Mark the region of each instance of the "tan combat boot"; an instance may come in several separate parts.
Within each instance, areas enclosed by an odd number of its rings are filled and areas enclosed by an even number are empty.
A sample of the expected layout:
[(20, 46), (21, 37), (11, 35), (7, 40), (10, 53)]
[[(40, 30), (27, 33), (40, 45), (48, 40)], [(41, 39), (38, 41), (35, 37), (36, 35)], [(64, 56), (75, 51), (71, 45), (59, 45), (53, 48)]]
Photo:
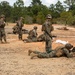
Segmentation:
[(38, 57), (38, 54), (32, 54), (31, 57), (32, 60), (34, 57)]

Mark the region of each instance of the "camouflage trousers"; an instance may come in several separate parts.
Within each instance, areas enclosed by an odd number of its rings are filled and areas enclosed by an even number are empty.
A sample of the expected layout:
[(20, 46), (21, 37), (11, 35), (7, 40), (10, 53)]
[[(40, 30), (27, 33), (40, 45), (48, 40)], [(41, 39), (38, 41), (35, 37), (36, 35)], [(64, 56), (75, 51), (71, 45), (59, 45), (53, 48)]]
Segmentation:
[(45, 35), (44, 34), (40, 34), (42, 35), (38, 36), (37, 40), (40, 41), (45, 41)]
[(19, 41), (20, 40), (22, 40), (22, 29), (19, 29), (18, 34)]
[(50, 53), (44, 52), (34, 51), (33, 53), (37, 54), (37, 57), (40, 58), (51, 58), (56, 56), (56, 51), (51, 51)]
[(46, 44), (45, 42), (46, 46), (45, 49), (46, 47), (46, 52), (49, 53), (51, 52), (52, 46), (52, 41), (50, 40), (46, 40)]
[(6, 43), (6, 38), (5, 29), (1, 28), (3, 29), (0, 28), (0, 40), (2, 43), (2, 38)]
[(37, 38), (33, 37), (34, 38), (30, 38), (26, 39), (26, 42), (37, 42)]
[(50, 53), (52, 48), (52, 40), (50, 36), (46, 33), (44, 33), (45, 41), (45, 48), (47, 53)]
[(48, 36), (50, 35), (48, 35), (45, 33), (41, 35), (36, 39), (39, 41), (45, 41), (45, 49), (47, 53), (51, 52), (52, 46), (52, 39)]

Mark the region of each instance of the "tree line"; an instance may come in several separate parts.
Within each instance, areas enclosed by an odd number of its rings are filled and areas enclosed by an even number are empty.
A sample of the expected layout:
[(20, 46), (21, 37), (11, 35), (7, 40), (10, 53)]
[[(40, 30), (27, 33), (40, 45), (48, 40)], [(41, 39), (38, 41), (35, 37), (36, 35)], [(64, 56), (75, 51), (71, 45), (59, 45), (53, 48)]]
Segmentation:
[(46, 17), (47, 14), (51, 14), (53, 19), (52, 18), (52, 23), (61, 24), (69, 25), (73, 25), (74, 27), (75, 23), (75, 0), (65, 0), (64, 3), (66, 5), (63, 5), (61, 1), (57, 0), (59, 1), (55, 4), (50, 4), (50, 5), (48, 8), (45, 4), (44, 6), (40, 0), (32, 0), (31, 4), (27, 7), (23, 5), (25, 4), (24, 3), (23, 0), (17, 0), (13, 5), (12, 7), (9, 3), (10, 2), (4, 1), (0, 2), (0, 15), (3, 14), (5, 15), (8, 22), (15, 22), (18, 18), (22, 16), (23, 18), (24, 16), (24, 23), (29, 24), (36, 23), (41, 24), (45, 21)]

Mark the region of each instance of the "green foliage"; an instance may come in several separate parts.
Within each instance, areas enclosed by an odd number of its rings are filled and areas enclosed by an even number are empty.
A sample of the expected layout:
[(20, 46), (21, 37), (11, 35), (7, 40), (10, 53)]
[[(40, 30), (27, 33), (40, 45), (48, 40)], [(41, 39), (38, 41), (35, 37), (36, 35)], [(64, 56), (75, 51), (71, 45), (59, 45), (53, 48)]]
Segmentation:
[(70, 24), (71, 26), (73, 19), (73, 17), (71, 12), (63, 12), (59, 15), (62, 17), (60, 17), (63, 22), (65, 22), (65, 26), (67, 24)]
[(28, 24), (32, 24), (33, 22), (33, 18), (31, 16), (27, 15), (25, 17), (25, 23)]
[(3, 14), (7, 17), (8, 17), (7, 20), (11, 15), (12, 10), (11, 12), (11, 10), (12, 8), (7, 1), (4, 1), (0, 3), (0, 15)]
[(36, 18), (36, 22), (40, 24), (42, 24), (44, 22), (45, 18), (44, 14), (42, 13), (44, 12), (38, 12), (38, 14)]
[(15, 4), (14, 2), (14, 7), (20, 7), (18, 8), (24, 7), (24, 3), (23, 0), (17, 0)]
[(33, 6), (37, 5), (41, 5), (41, 1), (39, 0), (32, 0), (31, 5)]
[(68, 5), (69, 10), (73, 10), (75, 6), (75, 0), (65, 0), (64, 3)]
[(24, 10), (23, 12), (24, 8), (24, 4), (23, 0), (17, 0), (14, 4), (12, 15), (12, 16), (14, 20), (14, 21), (18, 19), (20, 17), (24, 15)]
[[(47, 14), (51, 14), (53, 19), (52, 18), (53, 23), (58, 23), (63, 24), (67, 25), (65, 24), (71, 25), (75, 25), (75, 0), (65, 0), (64, 3), (67, 4), (66, 9), (64, 6), (61, 2), (62, 1), (57, 0), (59, 1), (55, 4), (51, 4), (48, 8), (47, 6), (42, 4), (41, 0), (32, 0), (31, 4), (29, 5), (31, 6), (25, 7), (24, 4), (23, 0), (18, 0), (12, 5), (14, 6), (10, 6), (8, 2), (6, 1), (2, 1), (0, 4), (0, 15), (3, 14), (4, 14), (9, 22), (12, 21), (10, 22), (15, 22), (18, 18), (22, 16), (23, 18), (24, 16), (24, 23), (30, 23), (28, 24), (34, 23), (43, 24), (44, 20), (45, 22), (46, 16)], [(67, 11), (65, 10), (68, 9)]]
[(39, 5), (37, 5), (39, 6), (35, 5), (33, 6), (32, 6), (31, 10), (35, 16), (36, 15), (37, 15), (40, 10), (41, 9)]
[(51, 13), (48, 7), (44, 5), (41, 5), (41, 10), (40, 10), (46, 18), (47, 14), (51, 14)]
[(65, 9), (61, 2), (58, 0), (58, 1), (55, 5), (53, 4), (50, 5), (49, 9), (51, 12), (51, 16), (52, 14), (53, 18), (59, 18), (60, 16), (60, 12), (61, 14), (64, 10), (65, 12)]
[(55, 5), (56, 9), (55, 7), (55, 12), (56, 10), (59, 14), (64, 11), (65, 11), (65, 10), (61, 2), (58, 0), (58, 1)]
[(71, 6), (75, 4), (75, 0), (65, 0), (64, 3), (65, 3), (69, 6)]

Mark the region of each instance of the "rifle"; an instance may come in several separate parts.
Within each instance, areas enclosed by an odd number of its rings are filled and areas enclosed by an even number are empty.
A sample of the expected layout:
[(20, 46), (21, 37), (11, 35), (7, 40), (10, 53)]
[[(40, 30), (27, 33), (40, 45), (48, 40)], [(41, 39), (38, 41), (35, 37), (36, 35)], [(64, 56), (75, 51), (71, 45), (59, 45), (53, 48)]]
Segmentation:
[(51, 39), (52, 39), (52, 36), (46, 31), (45, 31)]

